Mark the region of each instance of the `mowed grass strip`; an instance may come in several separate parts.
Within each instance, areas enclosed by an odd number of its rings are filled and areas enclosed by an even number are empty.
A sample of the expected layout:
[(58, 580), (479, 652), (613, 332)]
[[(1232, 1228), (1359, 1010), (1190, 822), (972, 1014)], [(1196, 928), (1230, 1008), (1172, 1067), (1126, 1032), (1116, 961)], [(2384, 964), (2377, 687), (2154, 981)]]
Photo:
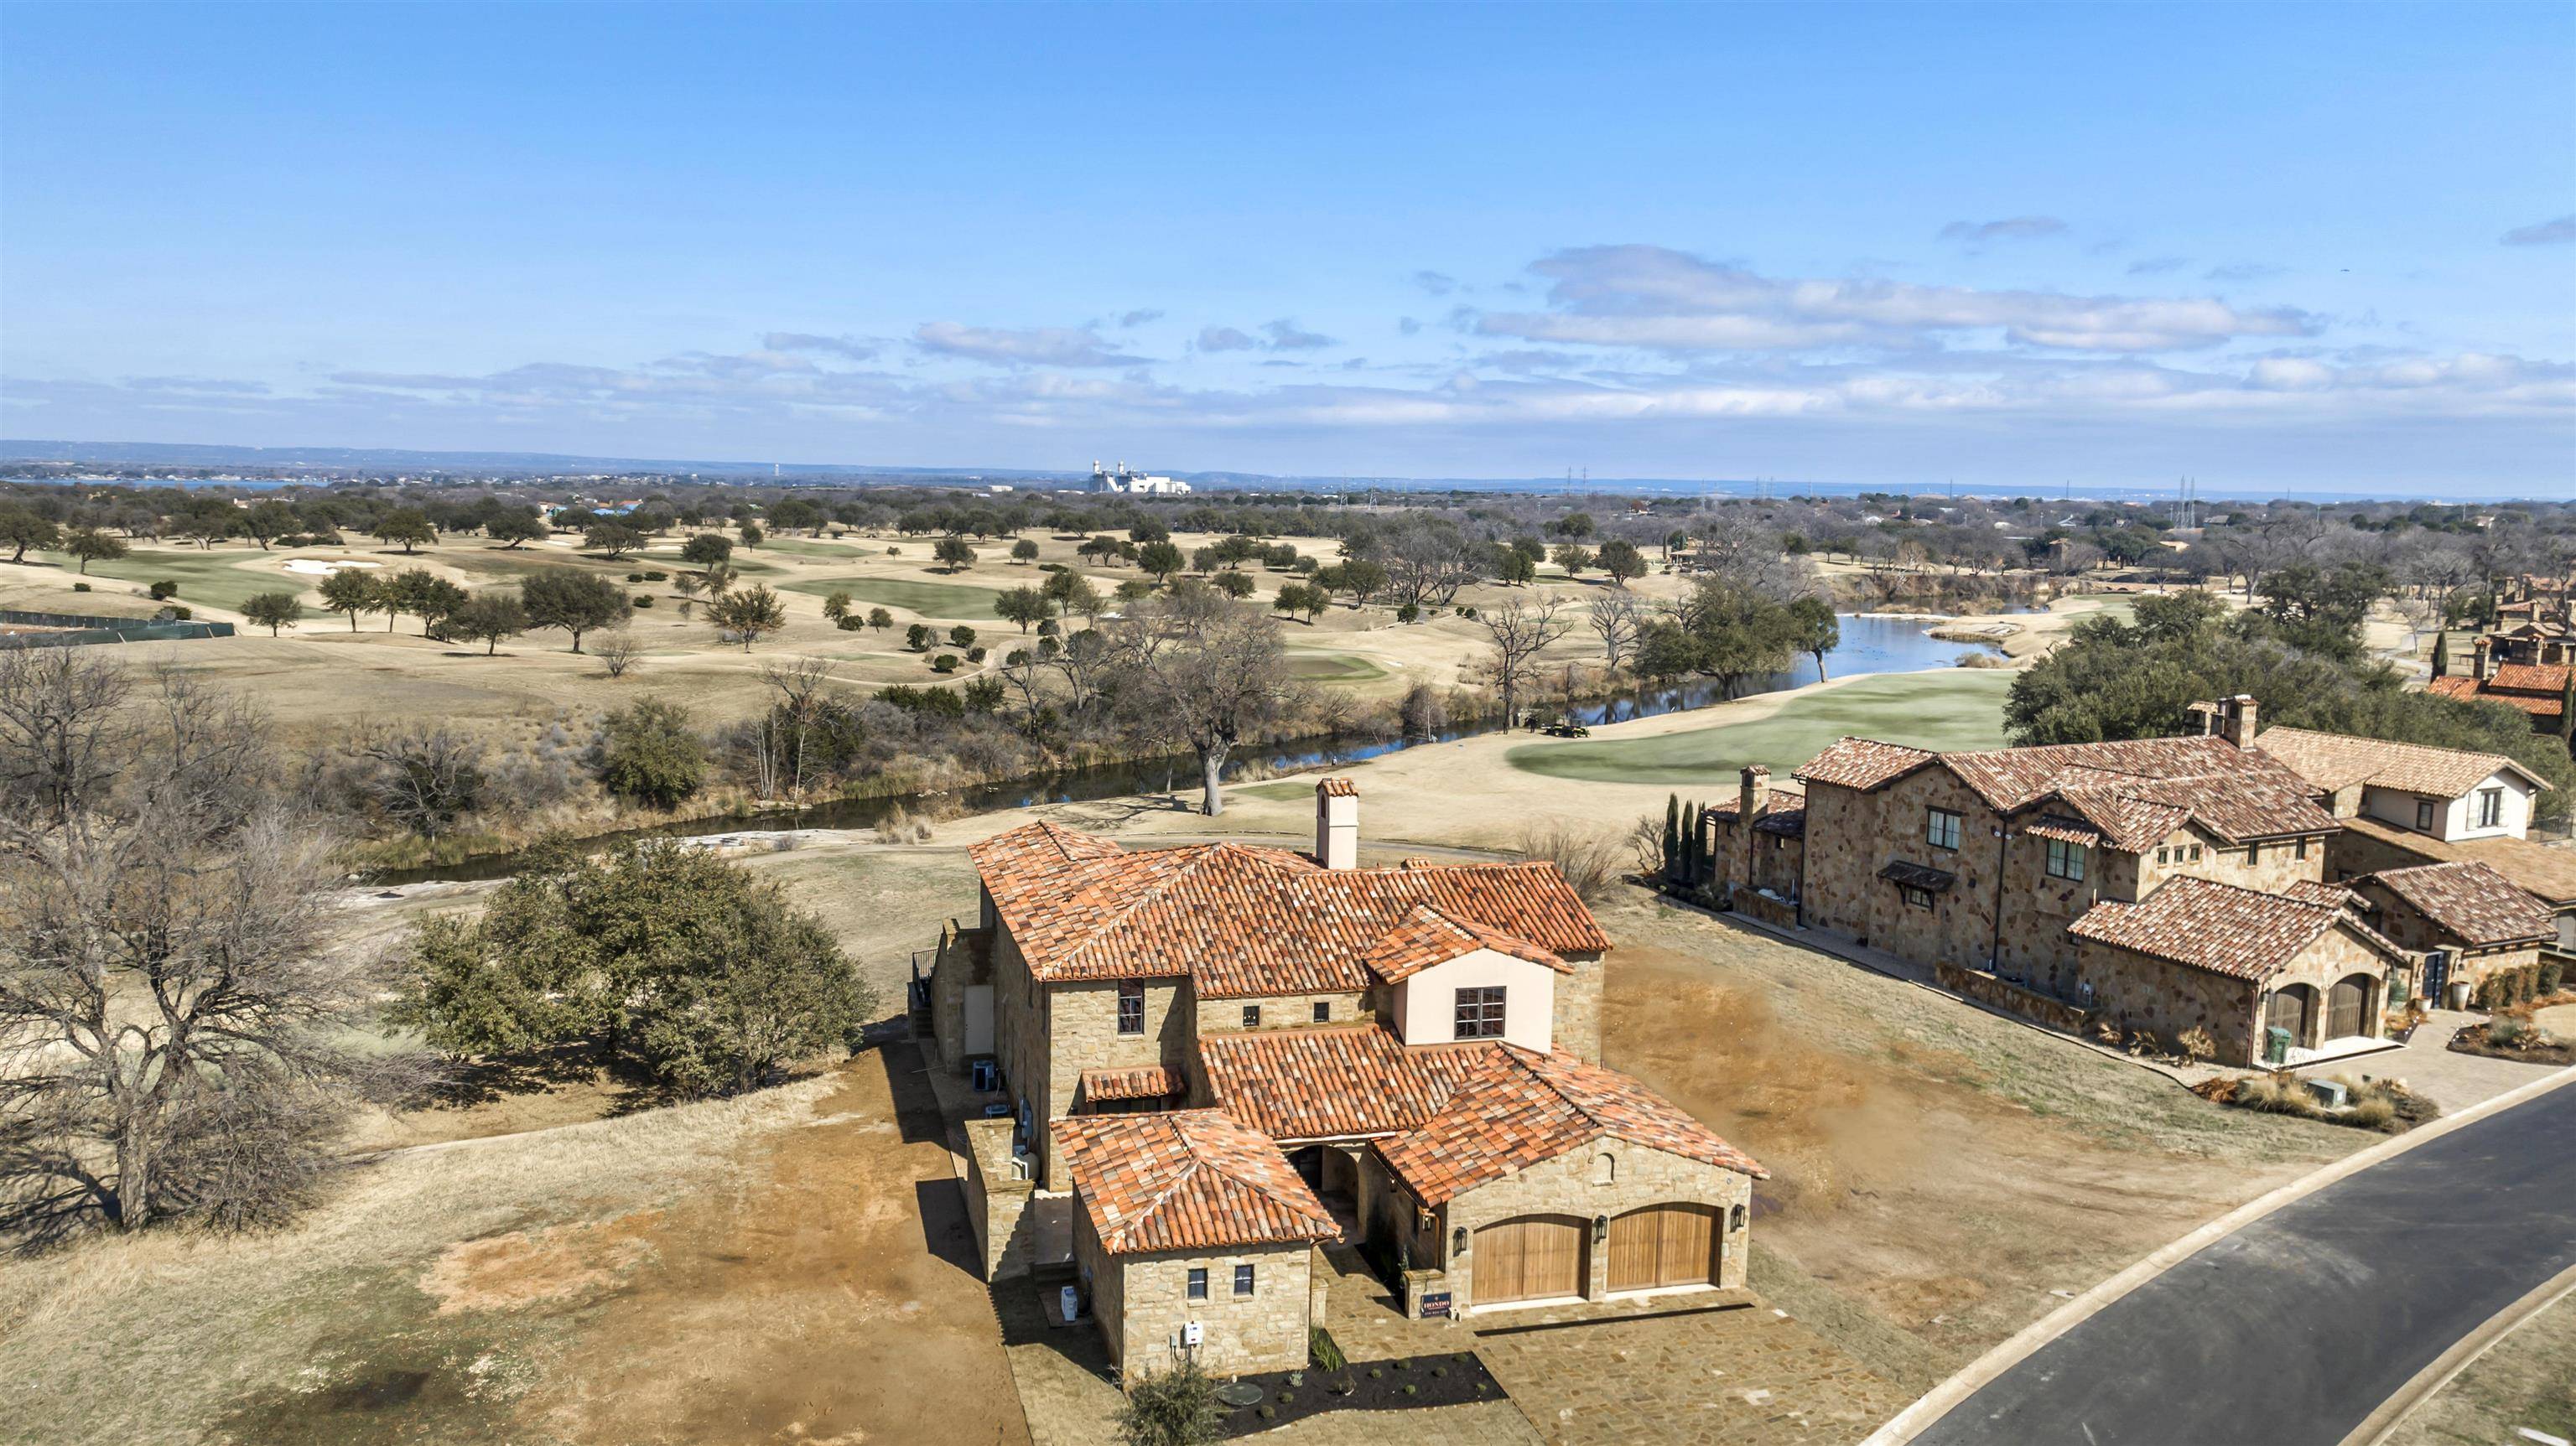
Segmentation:
[(2013, 674), (1999, 670), (1960, 670), (1877, 676), (1793, 699), (1765, 719), (1641, 738), (1524, 745), (1506, 754), (1507, 762), (1524, 771), (1581, 781), (1702, 786), (1727, 781), (1743, 764), (1762, 763), (1784, 782), (1789, 772), (1844, 735), (1864, 736), (1929, 749), (1963, 749), (1999, 746), (2005, 741), (2001, 708)]
[[(172, 581), (179, 586), (174, 601), (181, 605), (204, 605), (237, 611), (250, 596), (283, 590), (305, 597), (321, 578), (285, 572), (276, 565), (295, 553), (281, 551), (258, 553), (234, 549), (209, 552), (137, 548), (124, 558), (91, 562), (86, 578), (77, 571), (77, 559), (56, 553), (32, 554), (62, 565), (62, 585), (87, 580), (101, 591), (109, 580), (145, 585), (155, 581)], [(265, 559), (271, 568), (239, 566)]]
[(857, 602), (879, 604), (935, 619), (997, 619), (994, 604), (998, 593), (994, 588), (898, 578), (868, 577), (795, 578), (778, 584), (782, 589), (820, 597), (846, 590)]
[(1358, 655), (1343, 653), (1303, 654), (1291, 653), (1287, 664), (1290, 675), (1301, 680), (1323, 682), (1367, 682), (1389, 677), (1388, 670), (1373, 660)]

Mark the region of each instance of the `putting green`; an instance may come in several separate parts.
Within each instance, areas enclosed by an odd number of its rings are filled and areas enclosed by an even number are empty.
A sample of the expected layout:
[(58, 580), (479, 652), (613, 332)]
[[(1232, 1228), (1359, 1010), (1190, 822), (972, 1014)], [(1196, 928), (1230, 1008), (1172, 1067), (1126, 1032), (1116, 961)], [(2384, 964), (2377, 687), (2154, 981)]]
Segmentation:
[[(320, 578), (277, 571), (247, 569), (234, 565), (263, 556), (276, 561), (295, 554), (285, 551), (256, 554), (235, 550), (204, 552), (138, 548), (124, 558), (90, 563), (86, 581), (112, 580), (141, 584), (165, 580), (178, 584), (177, 604), (211, 606), (236, 611), (253, 595), (283, 591), (305, 596)], [(77, 570), (78, 560), (56, 553), (32, 554), (63, 565), (63, 585), (84, 580)]]
[(1366, 682), (1381, 679), (1390, 675), (1384, 667), (1367, 658), (1347, 653), (1291, 653), (1287, 667), (1292, 677), (1307, 681), (1332, 682)]
[(994, 607), (998, 592), (991, 588), (896, 578), (860, 577), (796, 579), (779, 584), (783, 589), (820, 597), (846, 590), (857, 601), (903, 609), (929, 619), (991, 619), (999, 617)]
[(1581, 781), (1704, 786), (1727, 780), (1745, 763), (1764, 763), (1781, 779), (1843, 735), (1865, 736), (1930, 749), (1998, 747), (2005, 741), (2000, 707), (2014, 674), (2003, 670), (1957, 669), (1872, 677), (1794, 699), (1766, 718), (1641, 738), (1526, 745), (1509, 751), (1506, 761), (1525, 771)]

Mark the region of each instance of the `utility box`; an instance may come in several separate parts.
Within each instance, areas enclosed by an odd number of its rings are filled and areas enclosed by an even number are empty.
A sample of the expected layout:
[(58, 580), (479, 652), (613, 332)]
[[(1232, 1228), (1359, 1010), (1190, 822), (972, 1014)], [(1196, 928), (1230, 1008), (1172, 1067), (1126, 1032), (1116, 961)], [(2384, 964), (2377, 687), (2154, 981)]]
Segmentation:
[(2330, 1109), (2341, 1110), (2350, 1103), (2349, 1092), (2346, 1086), (2338, 1081), (2310, 1079), (2303, 1082), (2307, 1091), (2322, 1105)]
[(2275, 1066), (2284, 1064), (2291, 1046), (2292, 1037), (2289, 1029), (2279, 1026), (2269, 1026), (2265, 1032), (2264, 1063)]

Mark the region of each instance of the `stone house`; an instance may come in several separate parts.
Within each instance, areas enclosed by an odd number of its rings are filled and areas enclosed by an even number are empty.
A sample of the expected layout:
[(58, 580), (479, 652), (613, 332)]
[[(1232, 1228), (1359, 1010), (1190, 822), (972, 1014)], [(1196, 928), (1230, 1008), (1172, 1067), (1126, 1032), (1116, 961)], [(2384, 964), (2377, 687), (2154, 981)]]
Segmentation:
[[(2209, 1034), (2223, 1063), (2254, 1064), (2275, 1010), (2295, 1019), (2295, 1048), (2335, 1053), (2380, 1036), (2392, 966), (2406, 983), (2406, 954), (2372, 932), (2341, 890), (2326, 890), (2329, 844), (2342, 825), (2318, 799), (2330, 796), (2256, 743), (2260, 709), (2249, 696), (2210, 706), (2211, 733), (2193, 737), (1944, 753), (1845, 737), (1797, 770), (1796, 848), (1766, 848), (1742, 817), (1769, 818), (1767, 779), (1746, 769), (1735, 808), (1711, 810), (1709, 886), (1731, 905), (1785, 895), (1795, 921), (1933, 967), (1962, 992), (2070, 1029), (2101, 1023), (2154, 1033), (2169, 1046), (2194, 1028)], [(2196, 936), (2168, 938), (2192, 902), (2270, 931), (2261, 948), (2219, 947)]]
[[(1040, 822), (972, 846), (983, 890), (976, 925), (947, 928), (921, 989), (941, 1063), (991, 1085), (995, 1117), (969, 1121), (969, 1214), (989, 1277), (1067, 1267), (1128, 1371), (1159, 1369), (1176, 1349), (1219, 1371), (1303, 1361), (1307, 1308), (1294, 1280), (1322, 1281), (1302, 1253), (1332, 1238), (1370, 1253), (1413, 1312), (1438, 1315), (1741, 1283), (1749, 1186), (1761, 1167), (1644, 1086), (1599, 1066), (1601, 969), (1610, 940), (1552, 864), (1407, 861), (1395, 867), (1360, 867), (1356, 789), (1338, 777), (1319, 784), (1312, 853), (1222, 843), (1140, 851)], [(1256, 1305), (1229, 1294), (1243, 1278)]]
[(2496, 971), (2536, 964), (2540, 949), (2558, 942), (2558, 920), (2553, 910), (2485, 863), (2457, 860), (2380, 871), (2348, 881), (2379, 933), (2419, 956), (2421, 977), (2417, 992), (2429, 999), (2443, 999), (2454, 982), (2473, 989)]
[(2340, 820), (2362, 818), (2450, 843), (2527, 836), (2535, 798), (2549, 786), (2527, 768), (2503, 755), (2355, 737), (2274, 726), (2262, 731), (2255, 746), (2306, 780), (2320, 805)]
[(2535, 732), (2565, 737), (2565, 701), (2572, 664), (2496, 662), (2493, 641), (2483, 636), (2474, 642), (2469, 670), (2465, 675), (2436, 675), (2427, 684), (2428, 691), (2453, 698), (2501, 703), (2526, 713)]

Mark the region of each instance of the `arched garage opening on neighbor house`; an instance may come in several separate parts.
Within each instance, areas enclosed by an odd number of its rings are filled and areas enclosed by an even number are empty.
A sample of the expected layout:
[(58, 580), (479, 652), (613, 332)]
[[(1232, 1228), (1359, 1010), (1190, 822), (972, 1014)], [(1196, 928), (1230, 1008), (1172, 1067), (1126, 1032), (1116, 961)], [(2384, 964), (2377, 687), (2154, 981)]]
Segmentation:
[(2287, 1029), (2293, 1048), (2313, 1048), (2320, 1040), (2315, 1032), (2318, 1021), (2318, 992), (2311, 984), (2289, 984), (2273, 992), (2268, 999), (2265, 1017), (2265, 1027)]
[(2370, 1005), (2375, 979), (2368, 974), (2356, 972), (2338, 981), (2330, 990), (2325, 1038), (2336, 1039), (2369, 1034)]
[(1611, 1219), (1608, 1235), (1608, 1291), (1615, 1292), (1713, 1284), (1720, 1278), (1718, 1211), (1715, 1206), (1695, 1203), (1671, 1203), (1640, 1208)]
[(1504, 1220), (1478, 1229), (1474, 1234), (1473, 1303), (1481, 1307), (1527, 1300), (1584, 1296), (1589, 1253), (1588, 1224), (1577, 1216), (1531, 1215)]

